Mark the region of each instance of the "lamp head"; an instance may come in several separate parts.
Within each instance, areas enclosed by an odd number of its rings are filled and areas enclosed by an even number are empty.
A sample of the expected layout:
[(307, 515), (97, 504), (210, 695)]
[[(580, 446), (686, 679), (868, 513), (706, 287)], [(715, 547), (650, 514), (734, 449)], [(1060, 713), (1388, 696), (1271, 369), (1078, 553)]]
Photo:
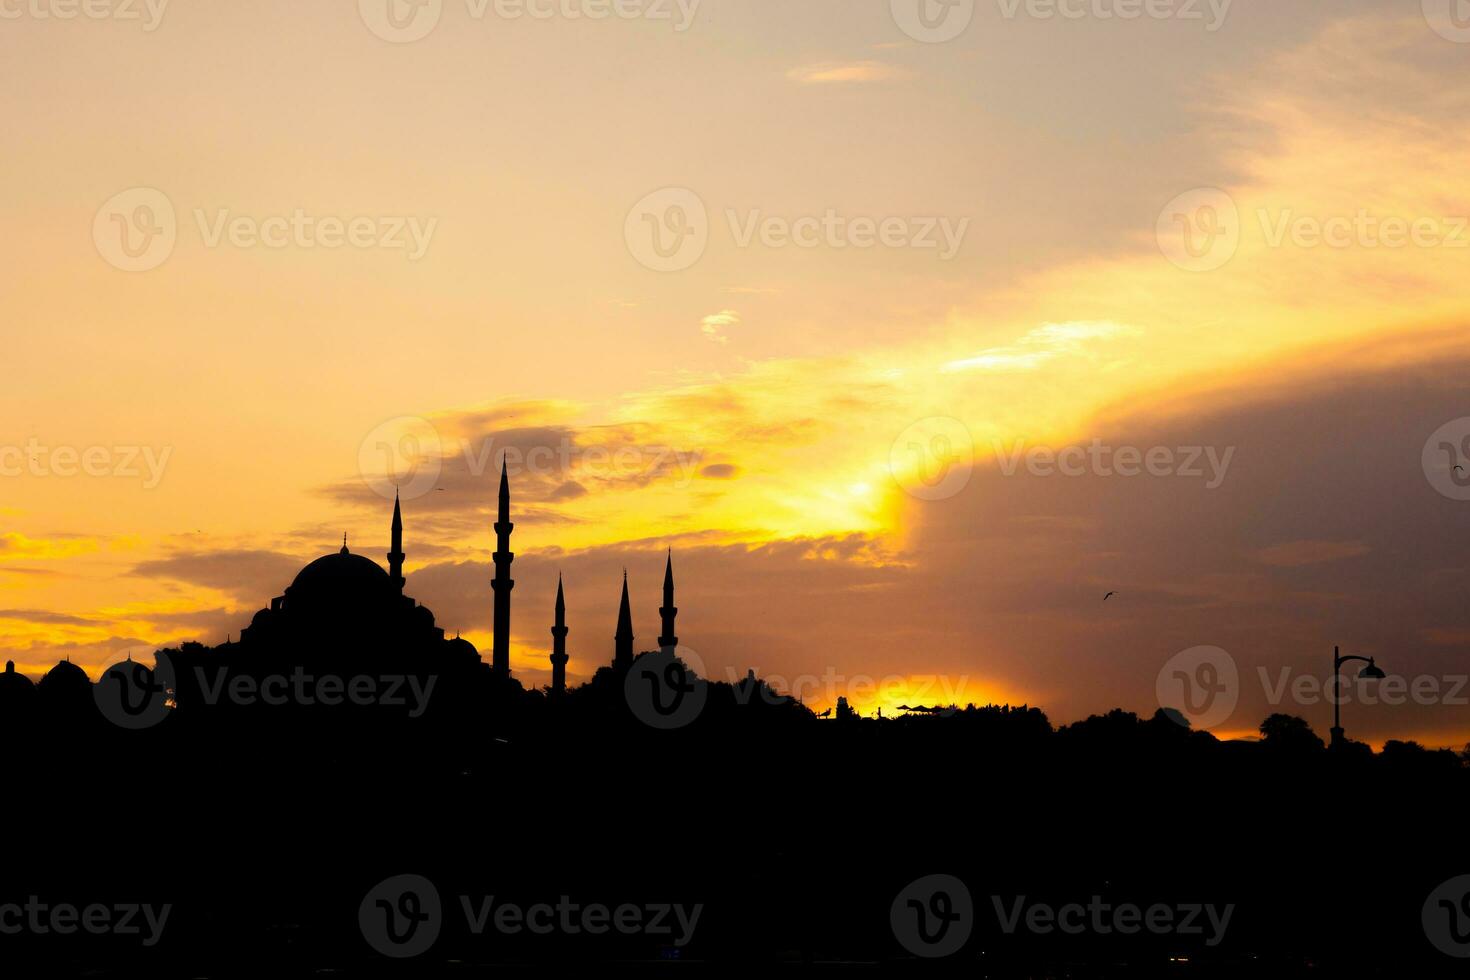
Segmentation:
[(1383, 679), (1387, 676), (1382, 669), (1377, 667), (1372, 658), (1370, 658), (1368, 665), (1364, 667), (1358, 675), (1360, 679)]

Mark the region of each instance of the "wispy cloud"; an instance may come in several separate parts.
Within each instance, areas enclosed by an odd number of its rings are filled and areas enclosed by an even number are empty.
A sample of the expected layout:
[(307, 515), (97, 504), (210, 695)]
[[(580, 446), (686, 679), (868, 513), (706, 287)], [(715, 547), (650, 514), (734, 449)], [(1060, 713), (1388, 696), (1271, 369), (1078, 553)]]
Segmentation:
[(802, 84), (827, 84), (860, 83), (891, 80), (908, 77), (908, 71), (897, 66), (875, 60), (859, 60), (855, 61), (828, 61), (792, 68), (787, 73), (787, 78)]
[(1049, 323), (1028, 332), (1012, 345), (984, 349), (973, 356), (949, 362), (942, 367), (944, 372), (985, 371), (1002, 373), (1032, 371), (1060, 357), (1086, 355), (1092, 342), (1139, 335), (1140, 330), (1111, 321), (1076, 321), (1063, 323)]
[(725, 332), (728, 328), (738, 325), (741, 321), (741, 317), (737, 310), (726, 309), (719, 312), (705, 316), (701, 322), (701, 331), (710, 341), (726, 345), (729, 341), (729, 337)]

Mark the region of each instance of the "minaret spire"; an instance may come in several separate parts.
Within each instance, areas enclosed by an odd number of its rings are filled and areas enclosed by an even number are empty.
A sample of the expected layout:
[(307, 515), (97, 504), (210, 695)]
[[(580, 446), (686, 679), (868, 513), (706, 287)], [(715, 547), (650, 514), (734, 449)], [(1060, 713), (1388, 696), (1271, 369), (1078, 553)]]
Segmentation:
[(495, 576), (491, 584), (494, 595), (492, 670), (496, 676), (509, 677), (510, 594), (515, 582), (510, 577), (510, 567), (515, 555), (510, 550), (510, 536), (514, 526), (510, 519), (510, 498), (506, 460), (503, 455), (498, 501), (498, 519), (494, 525), (497, 538), (497, 549), (492, 557), (495, 565)]
[(565, 623), (565, 602), (561, 577), (559, 573), (557, 594), (555, 605), (555, 623), (551, 630), (554, 640), (553, 651), (550, 658), (552, 665), (552, 694), (557, 697), (565, 693), (566, 683), (566, 665), (569, 659), (565, 647), (568, 628)]
[(389, 563), (389, 575), (396, 589), (402, 594), (405, 584), (403, 573), (403, 563), (406, 557), (403, 551), (403, 527), (400, 502), (396, 491), (391, 528), (391, 550), (386, 556)]
[(627, 579), (627, 573), (625, 568), (623, 575), (622, 593), (617, 627), (615, 635), (615, 654), (614, 665), (615, 669), (623, 670), (632, 666), (634, 637), (632, 625)]
[(662, 625), (662, 632), (658, 640), (660, 651), (673, 653), (678, 644), (678, 638), (675, 634), (675, 618), (678, 611), (674, 603), (674, 585), (672, 567), (671, 549), (669, 549), (663, 586), (663, 604), (659, 609)]

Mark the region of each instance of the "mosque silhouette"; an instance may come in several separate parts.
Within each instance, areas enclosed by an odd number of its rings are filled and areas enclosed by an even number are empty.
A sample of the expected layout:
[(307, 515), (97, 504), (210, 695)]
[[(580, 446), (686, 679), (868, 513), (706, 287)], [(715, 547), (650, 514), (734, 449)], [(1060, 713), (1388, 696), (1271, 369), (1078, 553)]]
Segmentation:
[[(300, 668), (314, 673), (393, 674), (432, 676), (459, 696), (471, 691), (503, 697), (525, 691), (510, 669), (512, 535), (510, 480), (503, 460), (499, 486), (494, 562), (492, 652), (487, 664), (474, 644), (460, 636), (448, 637), (431, 610), (406, 594), (404, 528), (401, 503), (395, 496), (386, 569), (368, 557), (351, 552), (345, 535), (340, 549), (308, 563), (280, 595), (256, 613), (238, 637), (211, 649), (193, 642), (166, 653), (170, 675), (165, 685), (173, 706), (187, 708), (199, 686), (191, 678), (222, 671), (231, 676), (257, 676)], [(93, 686), (84, 669), (66, 659), (57, 663), (34, 685), (9, 662), (0, 684), (0, 709), (25, 706), (35, 697), (48, 709), (74, 712), (91, 700)], [(563, 586), (559, 578), (552, 633), (550, 698), (567, 693), (566, 608)], [(628, 583), (625, 570), (610, 670), (619, 677), (631, 670), (636, 659)], [(666, 556), (658, 652), (673, 658), (679, 642), (676, 634), (672, 550)], [(114, 681), (132, 689), (155, 686), (154, 670), (130, 658), (105, 670), (98, 684)]]

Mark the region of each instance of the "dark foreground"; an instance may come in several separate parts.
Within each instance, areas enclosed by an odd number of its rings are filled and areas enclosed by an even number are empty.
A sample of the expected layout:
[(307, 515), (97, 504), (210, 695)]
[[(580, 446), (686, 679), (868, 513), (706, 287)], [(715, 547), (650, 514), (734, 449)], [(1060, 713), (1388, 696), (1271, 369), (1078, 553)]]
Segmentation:
[(1470, 951), (1470, 903), (1437, 888), (1470, 870), (1465, 831), (1470, 770), (1451, 752), (1328, 750), (1291, 728), (1262, 744), (1222, 743), (1169, 722), (1117, 714), (1055, 731), (1038, 711), (987, 709), (889, 721), (818, 721), (802, 710), (719, 702), (713, 708), (682, 729), (658, 732), (607, 703), (570, 712), (520, 706), (429, 727), (365, 724), (355, 716), (214, 721), (181, 715), (144, 732), (78, 724), (13, 730), (5, 793), (8, 831), (0, 890), (0, 969), (6, 976), (177, 977), (482, 977), (606, 963), (656, 975), (692, 975), (730, 968), (874, 975), (915, 972), (983, 977), (1463, 977)]

